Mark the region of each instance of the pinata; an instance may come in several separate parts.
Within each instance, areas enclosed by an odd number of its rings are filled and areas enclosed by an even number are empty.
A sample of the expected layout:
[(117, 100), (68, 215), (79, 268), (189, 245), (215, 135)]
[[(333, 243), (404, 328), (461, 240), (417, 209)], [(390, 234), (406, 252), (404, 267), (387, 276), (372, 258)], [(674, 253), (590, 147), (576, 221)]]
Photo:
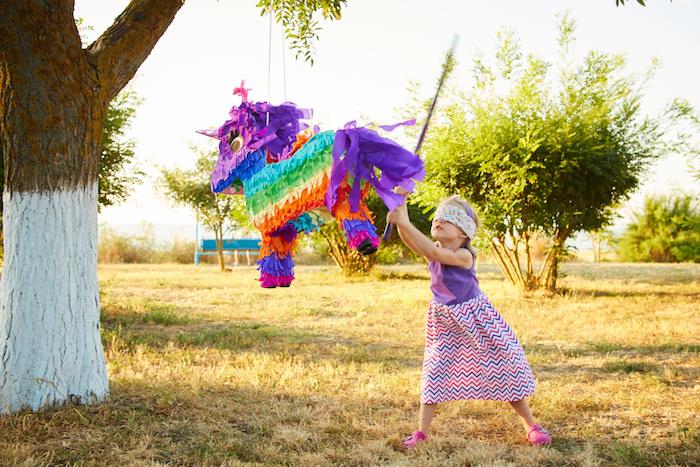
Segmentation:
[[(410, 192), (425, 175), (424, 163), (417, 155), (368, 127), (359, 126), (353, 121), (336, 131), (322, 131), (317, 127), (311, 128), (302, 121), (310, 118), (311, 112), (288, 102), (276, 105), (265, 102), (250, 102), (243, 82), (233, 92), (241, 97), (241, 103), (230, 110), (228, 120), (216, 130), (205, 130), (199, 132), (219, 140), (219, 156), (211, 177), (211, 188), (214, 193), (244, 193), (247, 210), (254, 226), (261, 232), (262, 240), (258, 265), (261, 287), (289, 287), (294, 278), (293, 256), (299, 234), (312, 232), (320, 227), (321, 211), (325, 209), (339, 224), (345, 235), (349, 247), (366, 255), (376, 252), (380, 241), (373, 223), (373, 215), (365, 202), (370, 190), (374, 190), (390, 211), (405, 201), (403, 196), (393, 191), (396, 186)], [(386, 131), (415, 122), (408, 121), (394, 125), (377, 127)]]

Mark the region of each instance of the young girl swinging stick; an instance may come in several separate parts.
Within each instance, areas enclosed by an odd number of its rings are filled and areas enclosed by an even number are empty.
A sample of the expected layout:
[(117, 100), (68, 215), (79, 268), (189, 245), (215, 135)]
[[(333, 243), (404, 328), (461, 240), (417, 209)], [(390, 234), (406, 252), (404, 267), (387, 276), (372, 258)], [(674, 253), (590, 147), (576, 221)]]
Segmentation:
[(508, 401), (520, 418), (530, 444), (537, 446), (549, 444), (552, 437), (534, 420), (526, 399), (535, 391), (535, 381), (523, 350), (514, 333), (480, 288), (475, 271), (476, 251), (471, 244), (479, 226), (479, 221), (471, 205), (454, 195), (439, 205), (435, 213), (431, 228), (435, 243), (411, 224), (405, 203), (387, 215), (387, 221), (395, 225), (403, 242), (413, 251), (428, 260), (431, 282), (432, 299), (428, 311), (418, 430), (404, 440), (403, 445), (407, 450), (428, 439), (429, 429), (437, 404), (452, 400), (478, 399)]

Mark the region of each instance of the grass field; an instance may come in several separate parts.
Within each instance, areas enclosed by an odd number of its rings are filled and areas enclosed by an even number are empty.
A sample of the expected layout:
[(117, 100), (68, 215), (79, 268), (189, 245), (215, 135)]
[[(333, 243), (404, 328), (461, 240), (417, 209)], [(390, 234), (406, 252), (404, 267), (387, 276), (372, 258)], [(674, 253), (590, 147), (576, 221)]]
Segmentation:
[(424, 337), (425, 310), (429, 296), (427, 271), (417, 265), (378, 269), (367, 277), (346, 281), (331, 267), (297, 267), (297, 281), (288, 289), (263, 290), (257, 286), (255, 268), (243, 267), (221, 274), (213, 266), (113, 265), (101, 267), (103, 338), (109, 366), (111, 397), (105, 404), (87, 407), (71, 406), (39, 413), (22, 413), (0, 418), (0, 464), (5, 465), (630, 465), (700, 465), (700, 265), (654, 265), (566, 263), (560, 296), (536, 294), (523, 297), (506, 285), (494, 265), (480, 266), (481, 285), (519, 336), (539, 384), (530, 402), (536, 417), (554, 435), (551, 448), (529, 448), (516, 416), (506, 403), (479, 401), (449, 402), (438, 409), (431, 440), (411, 454), (399, 451), (400, 439), (415, 429)]

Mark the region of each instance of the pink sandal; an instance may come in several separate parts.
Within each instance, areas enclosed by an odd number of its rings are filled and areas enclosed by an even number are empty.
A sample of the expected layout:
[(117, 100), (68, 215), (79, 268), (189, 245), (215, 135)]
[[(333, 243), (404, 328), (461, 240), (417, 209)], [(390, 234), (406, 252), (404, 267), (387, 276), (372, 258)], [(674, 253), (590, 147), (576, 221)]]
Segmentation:
[(420, 431), (414, 431), (412, 435), (404, 439), (403, 444), (404, 449), (409, 450), (414, 448), (418, 444), (427, 440), (428, 439), (427, 435)]
[(549, 433), (538, 424), (532, 425), (527, 433), (527, 439), (530, 444), (534, 446), (541, 446), (550, 444), (552, 439)]

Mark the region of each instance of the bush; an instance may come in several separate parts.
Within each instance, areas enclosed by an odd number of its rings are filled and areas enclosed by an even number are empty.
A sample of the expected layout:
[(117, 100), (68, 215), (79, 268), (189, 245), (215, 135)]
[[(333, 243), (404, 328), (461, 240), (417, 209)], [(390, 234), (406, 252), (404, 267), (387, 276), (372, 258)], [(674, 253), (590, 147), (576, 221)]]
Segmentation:
[(646, 198), (641, 212), (635, 212), (633, 221), (627, 228), (619, 242), (619, 256), (624, 261), (665, 262), (700, 262), (700, 211), (697, 200), (688, 194), (674, 197), (659, 196)]
[(155, 244), (155, 240), (150, 229), (146, 228), (142, 234), (137, 236), (130, 236), (119, 234), (109, 228), (105, 228), (100, 231), (98, 243), (98, 262), (105, 263), (153, 263), (157, 253)]
[[(100, 229), (98, 244), (98, 263), (170, 263), (189, 264), (193, 262), (195, 242), (176, 237), (173, 243), (156, 241), (151, 225), (145, 225), (141, 234), (135, 235), (128, 235), (120, 234), (109, 228), (104, 227)], [(209, 262), (209, 257), (203, 257), (201, 262)]]

